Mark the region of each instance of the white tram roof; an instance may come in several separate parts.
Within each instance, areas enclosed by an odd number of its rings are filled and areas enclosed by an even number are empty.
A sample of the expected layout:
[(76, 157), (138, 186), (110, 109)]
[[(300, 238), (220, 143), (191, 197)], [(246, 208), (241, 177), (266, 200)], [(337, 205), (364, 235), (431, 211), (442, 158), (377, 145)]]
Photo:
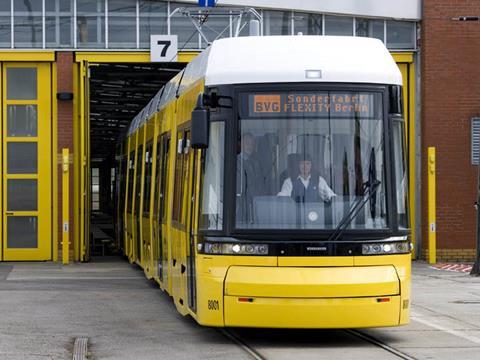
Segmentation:
[[(154, 98), (133, 120), (128, 131), (129, 135), (141, 126), (156, 110), (164, 107), (173, 99), (201, 79), (205, 79), (205, 86), (259, 83), (322, 82), (383, 84), (402, 85), (402, 77), (397, 65), (388, 50), (380, 40), (370, 38), (339, 36), (298, 36), (267, 36), (227, 38), (214, 41), (211, 46), (199, 55), (161, 89)], [(320, 73), (322, 77), (306, 78), (307, 69)]]
[[(380, 40), (368, 38), (339, 36), (299, 36), (272, 36), (242, 37), (223, 39), (213, 42), (207, 64), (205, 79), (206, 85), (285, 82), (341, 82), (387, 84), (402, 85), (401, 73), (391, 55)], [(306, 70), (321, 70), (321, 78), (306, 78)]]

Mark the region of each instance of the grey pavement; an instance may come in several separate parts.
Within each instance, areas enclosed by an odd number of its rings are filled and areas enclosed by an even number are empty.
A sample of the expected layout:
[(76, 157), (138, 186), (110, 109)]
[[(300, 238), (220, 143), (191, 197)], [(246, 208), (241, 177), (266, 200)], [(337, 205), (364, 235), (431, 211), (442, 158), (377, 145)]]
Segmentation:
[[(0, 263), (0, 359), (71, 359), (74, 340), (79, 337), (89, 338), (90, 359), (250, 359), (246, 352), (216, 329), (199, 326), (189, 317), (183, 317), (177, 313), (171, 300), (155, 283), (144, 278), (142, 270), (115, 257), (89, 263), (64, 266), (51, 263)], [(480, 359), (480, 279), (461, 273), (433, 269), (423, 262), (415, 262), (413, 266), (413, 292), (411, 324), (401, 327), (360, 330), (417, 359)], [(233, 329), (235, 333), (261, 354), (270, 359), (365, 359), (394, 359), (395, 356), (342, 330), (275, 330)]]
[(63, 266), (51, 263), (32, 263), (0, 264), (0, 359), (72, 359), (73, 340), (78, 337), (89, 337), (90, 359), (226, 359), (249, 359), (246, 353), (215, 329), (198, 326), (190, 317), (183, 317), (177, 313), (171, 300), (155, 283), (144, 278), (143, 271), (127, 262), (110, 259), (111, 261)]

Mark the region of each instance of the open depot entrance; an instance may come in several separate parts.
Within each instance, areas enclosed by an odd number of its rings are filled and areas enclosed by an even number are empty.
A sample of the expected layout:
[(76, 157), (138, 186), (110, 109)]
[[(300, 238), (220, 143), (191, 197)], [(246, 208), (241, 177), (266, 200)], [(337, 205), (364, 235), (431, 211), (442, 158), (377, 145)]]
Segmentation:
[(84, 220), (90, 222), (89, 231), (90, 244), (87, 248), (90, 253), (85, 255), (109, 255), (118, 254), (123, 246), (115, 234), (117, 207), (116, 189), (118, 172), (116, 156), (119, 149), (120, 140), (125, 134), (132, 120), (161, 88), (167, 82), (185, 67), (186, 63), (103, 63), (89, 65), (89, 81), (87, 94), (89, 127), (90, 185), (90, 194), (87, 198), (90, 203), (90, 218)]

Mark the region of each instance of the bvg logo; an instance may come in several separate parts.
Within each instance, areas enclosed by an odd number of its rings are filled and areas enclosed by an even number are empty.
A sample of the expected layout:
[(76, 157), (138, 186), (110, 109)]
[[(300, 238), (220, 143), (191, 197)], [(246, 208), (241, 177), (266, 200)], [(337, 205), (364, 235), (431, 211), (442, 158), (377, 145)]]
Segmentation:
[(254, 113), (276, 113), (281, 112), (281, 95), (254, 95)]

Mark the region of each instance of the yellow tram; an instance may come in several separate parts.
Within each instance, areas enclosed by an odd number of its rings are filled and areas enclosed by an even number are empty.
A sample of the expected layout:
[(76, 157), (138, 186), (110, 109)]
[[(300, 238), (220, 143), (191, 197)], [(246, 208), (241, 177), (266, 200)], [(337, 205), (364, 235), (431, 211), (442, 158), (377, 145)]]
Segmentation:
[(118, 228), (126, 256), (143, 268), (147, 277), (153, 279), (172, 297), (179, 313), (192, 316), (201, 325), (218, 326), (305, 328), (352, 328), (402, 325), (409, 322), (411, 244), (409, 240), (405, 138), (400, 71), (384, 45), (376, 39), (320, 36), (232, 37), (216, 41), (162, 88), (132, 123), (119, 148)]

